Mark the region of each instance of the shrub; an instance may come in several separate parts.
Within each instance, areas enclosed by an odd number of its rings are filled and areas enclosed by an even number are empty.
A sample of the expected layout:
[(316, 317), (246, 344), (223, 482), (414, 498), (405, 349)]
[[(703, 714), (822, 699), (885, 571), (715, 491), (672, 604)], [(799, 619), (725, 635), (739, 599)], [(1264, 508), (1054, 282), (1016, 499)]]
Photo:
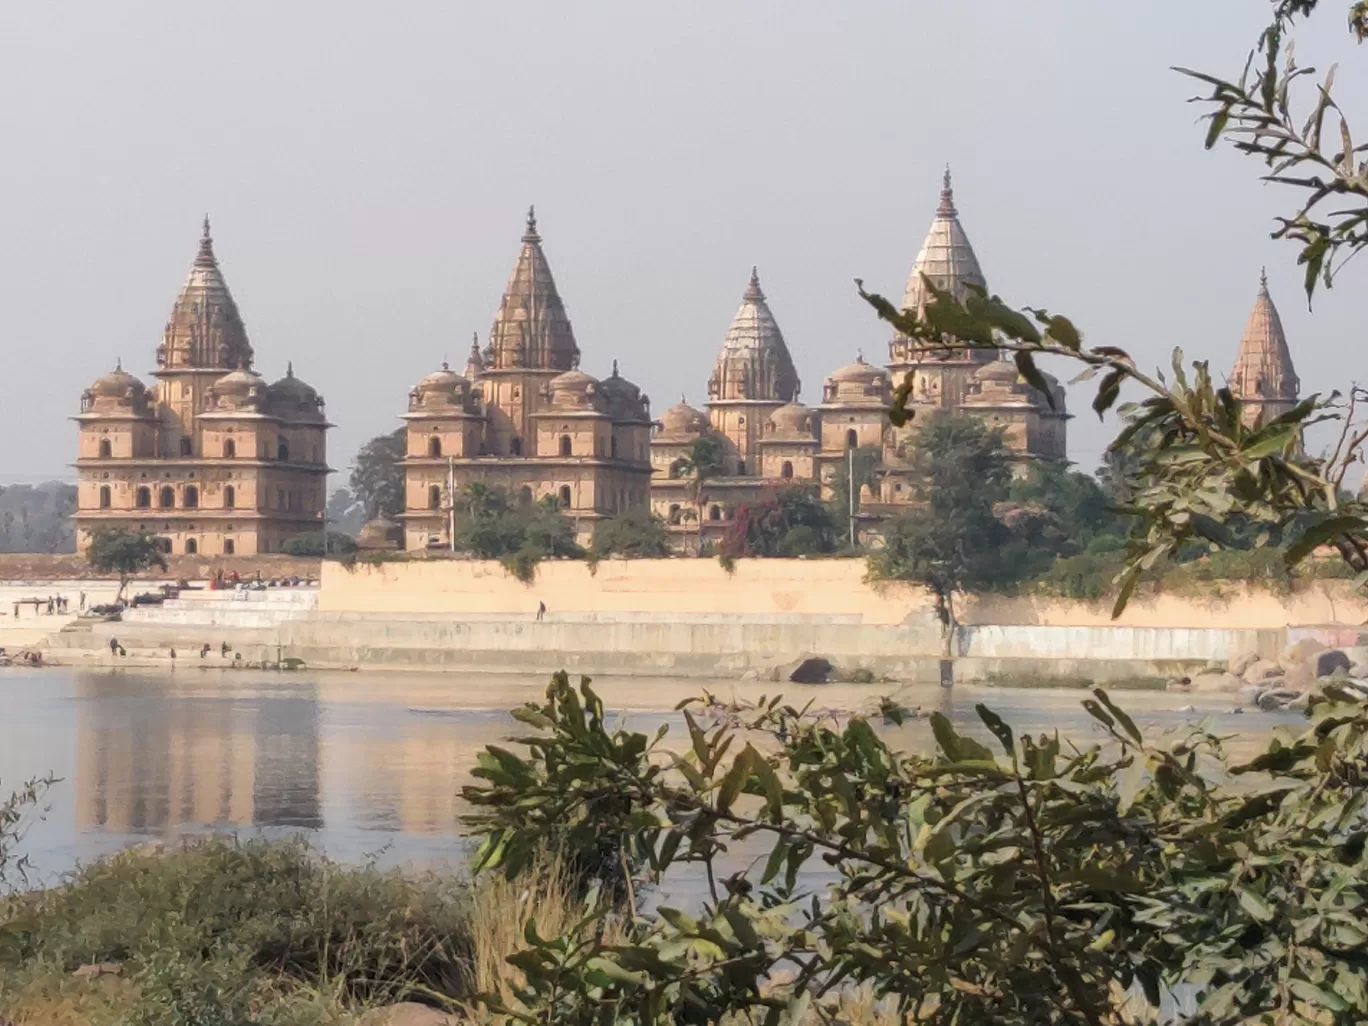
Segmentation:
[(358, 548), (355, 539), (348, 535), (338, 532), (328, 531), (326, 535), (322, 532), (313, 532), (289, 537), (282, 545), (282, 553), (297, 557), (321, 557), (327, 555), (337, 555), (355, 552)]

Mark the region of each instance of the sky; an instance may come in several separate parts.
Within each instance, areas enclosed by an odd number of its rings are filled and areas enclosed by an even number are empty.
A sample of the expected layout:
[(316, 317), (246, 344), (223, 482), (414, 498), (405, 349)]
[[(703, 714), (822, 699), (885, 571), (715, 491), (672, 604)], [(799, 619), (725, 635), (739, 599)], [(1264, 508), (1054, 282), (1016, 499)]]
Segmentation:
[[(1293, 244), (1270, 241), (1273, 215), (1291, 211), (1297, 197), (1258, 181), (1259, 165), (1226, 149), (1205, 153), (1191, 84), (1169, 69), (1176, 64), (1236, 75), (1268, 12), (1264, 0), (1154, 0), (1142, 5), (1079, 0), (846, 0), (734, 0), (471, 3), (253, 2), (7, 4), (0, 31), (0, 483), (72, 478), (80, 392), (118, 359), (146, 381), (167, 315), (195, 254), (202, 215), (211, 214), (217, 253), (267, 378), (293, 368), (326, 396), (337, 485), (361, 442), (397, 426), (411, 385), (446, 359), (462, 367), (473, 331), (486, 336), (519, 247), (526, 209), (535, 202), (546, 250), (590, 374), (607, 374), (614, 358), (662, 411), (681, 396), (701, 406), (709, 372), (754, 263), (813, 403), (825, 376), (857, 355), (882, 363), (889, 333), (856, 294), (852, 279), (897, 298), (935, 210), (943, 165), (952, 165), (958, 210), (992, 288), (1010, 302), (1068, 313), (1092, 342), (1121, 345), (1147, 365), (1167, 364), (1173, 346), (1229, 369), (1265, 263), (1305, 392), (1343, 388), (1358, 372), (1364, 268), (1351, 264), (1339, 286), (1307, 309)], [(1336, 94), (1368, 129), (1368, 56), (1351, 45), (1334, 2), (1297, 39), (1301, 64), (1342, 62)], [(1070, 389), (1069, 456), (1093, 469), (1115, 426), (1098, 423), (1086, 384)]]

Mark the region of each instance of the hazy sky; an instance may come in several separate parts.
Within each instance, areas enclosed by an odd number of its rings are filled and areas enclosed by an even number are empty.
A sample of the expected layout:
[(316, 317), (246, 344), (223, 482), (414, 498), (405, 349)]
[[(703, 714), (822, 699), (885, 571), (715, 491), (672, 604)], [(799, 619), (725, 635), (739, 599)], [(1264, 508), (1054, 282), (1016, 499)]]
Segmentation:
[[(80, 392), (118, 358), (147, 381), (166, 316), (194, 256), (202, 213), (211, 213), (218, 254), (266, 376), (279, 377), (288, 361), (327, 397), (331, 463), (343, 471), (362, 440), (397, 426), (410, 386), (447, 357), (462, 366), (472, 331), (485, 336), (516, 254), (527, 204), (536, 203), (545, 245), (590, 373), (605, 374), (615, 356), (661, 411), (683, 394), (701, 405), (710, 368), (754, 263), (814, 403), (825, 375), (857, 353), (882, 362), (888, 333), (853, 292), (852, 277), (898, 297), (935, 207), (943, 164), (952, 163), (959, 213), (992, 287), (1010, 301), (1068, 311), (1087, 334), (1164, 364), (1174, 344), (1229, 368), (1265, 262), (1305, 391), (1346, 385), (1362, 354), (1364, 266), (1307, 312), (1292, 245), (1268, 240), (1272, 214), (1289, 210), (1293, 196), (1257, 181), (1258, 165), (1229, 152), (1204, 153), (1189, 86), (1170, 64), (1236, 73), (1268, 10), (1264, 0), (1158, 0), (1136, 5), (1094, 0), (613, 2), (190, 4), (186, 3), (7, 4), (0, 27), (0, 354), (0, 482), (69, 476)], [(1334, 3), (1297, 48), (1303, 64), (1342, 59), (1338, 92), (1368, 131), (1368, 54), (1351, 46)], [(1070, 456), (1091, 470), (1108, 437), (1075, 388)]]

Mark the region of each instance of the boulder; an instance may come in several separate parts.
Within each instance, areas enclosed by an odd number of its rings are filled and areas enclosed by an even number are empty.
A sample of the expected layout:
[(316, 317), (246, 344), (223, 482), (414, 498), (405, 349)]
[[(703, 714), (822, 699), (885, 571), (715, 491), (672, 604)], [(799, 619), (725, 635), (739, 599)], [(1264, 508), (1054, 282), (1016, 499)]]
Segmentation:
[(1258, 696), (1256, 702), (1258, 708), (1264, 711), (1275, 711), (1287, 708), (1301, 697), (1299, 692), (1288, 688), (1274, 687), (1263, 690)]
[(1198, 674), (1191, 679), (1191, 689), (1196, 692), (1237, 692), (1244, 684), (1244, 680), (1232, 673), (1224, 671), (1205, 671)]
[(790, 668), (784, 679), (797, 683), (812, 684), (825, 683), (830, 679), (833, 669), (832, 663), (827, 659), (820, 657), (811, 657), (799, 661)]
[(758, 681), (760, 678), (760, 672), (756, 669), (752, 668), (743, 672), (740, 679), (743, 681)]
[(1277, 663), (1270, 660), (1259, 659), (1246, 668), (1243, 677), (1246, 682), (1253, 684), (1262, 684), (1275, 679), (1285, 677), (1285, 669)]
[(458, 1026), (458, 1019), (439, 1010), (416, 1002), (401, 1002), (396, 1004), (370, 1009), (360, 1019), (361, 1026)]
[(1303, 662), (1315, 655), (1326, 650), (1329, 646), (1312, 638), (1305, 638), (1290, 646), (1284, 654), (1285, 659), (1295, 662)]
[(1316, 654), (1314, 662), (1314, 671), (1317, 678), (1333, 676), (1337, 671), (1346, 675), (1351, 669), (1351, 660), (1344, 651), (1333, 649)]
[(1230, 659), (1227, 669), (1232, 673), (1238, 676), (1243, 676), (1247, 669), (1260, 658), (1257, 652), (1247, 652), (1236, 655)]

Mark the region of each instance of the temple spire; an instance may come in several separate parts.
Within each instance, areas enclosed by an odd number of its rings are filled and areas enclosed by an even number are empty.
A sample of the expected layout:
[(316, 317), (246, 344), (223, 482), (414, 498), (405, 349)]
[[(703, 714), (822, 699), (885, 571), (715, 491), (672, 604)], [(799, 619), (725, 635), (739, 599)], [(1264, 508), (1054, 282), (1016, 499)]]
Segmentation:
[(1289, 408), (1297, 401), (1300, 384), (1296, 374), (1281, 319), (1268, 291), (1266, 271), (1261, 271), (1259, 289), (1243, 335), (1229, 381), (1232, 394), (1245, 405), (1247, 422), (1251, 423), (1261, 415), (1266, 420)]
[(937, 217), (951, 219), (958, 217), (954, 204), (950, 164), (947, 163), (944, 170), (943, 181), (937, 213)]
[(930, 298), (922, 280), (924, 274), (939, 289), (948, 291), (962, 303), (972, 295), (968, 285), (986, 289), (986, 280), (973, 249), (959, 220), (954, 200), (950, 168), (946, 165), (939, 202), (934, 218), (915, 260), (907, 281), (903, 307), (921, 317)]
[(501, 301), (490, 335), (490, 370), (518, 368), (564, 371), (576, 365), (579, 350), (542, 246), (542, 238), (538, 232), (534, 208), (529, 208), (525, 233), (518, 258)]
[(525, 232), (523, 237), (523, 241), (528, 242), (540, 242), (541, 238), (538, 232), (534, 205), (528, 207)]
[(764, 294), (761, 288), (757, 266), (753, 265), (747, 289), (743, 295), (743, 300), (752, 302), (759, 301), (763, 302), (765, 298)]

